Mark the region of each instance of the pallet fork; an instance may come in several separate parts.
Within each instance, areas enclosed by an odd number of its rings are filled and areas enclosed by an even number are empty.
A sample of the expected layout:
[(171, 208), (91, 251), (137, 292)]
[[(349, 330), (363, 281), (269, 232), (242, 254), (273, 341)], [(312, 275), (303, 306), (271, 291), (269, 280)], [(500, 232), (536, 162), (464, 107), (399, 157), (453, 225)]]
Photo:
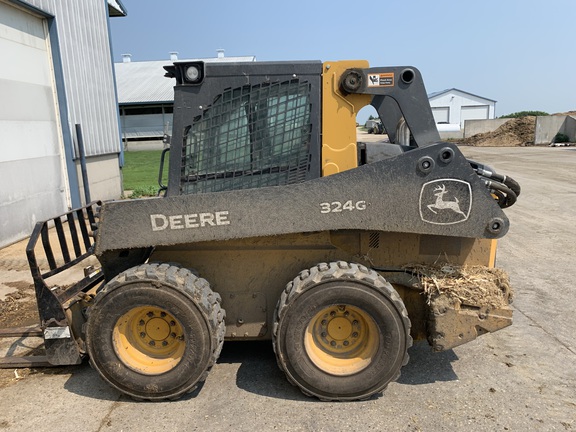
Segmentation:
[[(97, 219), (97, 212), (102, 202), (96, 201), (84, 207), (73, 210), (49, 220), (37, 223), (32, 233), (26, 248), (26, 253), (34, 284), (40, 323), (35, 326), (0, 329), (0, 338), (43, 338), (44, 354), (23, 356), (9, 355), (0, 359), (0, 368), (40, 367), (79, 364), (82, 360), (84, 351), (81, 339), (75, 336), (74, 328), (79, 331), (77, 323), (72, 322), (72, 315), (66, 311), (81, 305), (86, 292), (102, 281), (104, 277), (102, 271), (91, 266), (85, 267), (83, 279), (69, 287), (49, 287), (46, 280), (81, 263), (93, 254), (94, 245), (93, 232)], [(40, 267), (40, 263), (46, 261), (50, 270), (43, 272)], [(51, 234), (52, 226), (55, 232)], [(41, 240), (41, 246), (37, 243)]]

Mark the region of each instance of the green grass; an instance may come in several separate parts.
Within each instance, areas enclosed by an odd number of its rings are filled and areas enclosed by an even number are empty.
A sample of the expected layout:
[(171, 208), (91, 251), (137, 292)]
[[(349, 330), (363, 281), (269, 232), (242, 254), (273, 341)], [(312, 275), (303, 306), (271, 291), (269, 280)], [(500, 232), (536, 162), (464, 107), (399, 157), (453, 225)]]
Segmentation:
[[(155, 195), (159, 187), (157, 182), (160, 165), (161, 150), (154, 150), (150, 151), (140, 151), (124, 152), (125, 163), (123, 169), (123, 189), (126, 190), (134, 191), (134, 195), (146, 196)], [(168, 162), (169, 156), (167, 153), (164, 168), (163, 183), (167, 185), (168, 171)]]

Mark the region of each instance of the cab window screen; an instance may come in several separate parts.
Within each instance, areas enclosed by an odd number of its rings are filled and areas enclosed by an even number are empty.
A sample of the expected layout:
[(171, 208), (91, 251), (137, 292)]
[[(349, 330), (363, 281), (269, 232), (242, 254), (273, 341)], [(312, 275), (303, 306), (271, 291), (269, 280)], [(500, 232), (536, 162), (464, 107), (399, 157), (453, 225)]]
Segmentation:
[(213, 104), (209, 107), (186, 128), (184, 138), (181, 188), (183, 194), (254, 188), (303, 182), (310, 167), (311, 118), (310, 85), (297, 79), (286, 82), (253, 86), (246, 86), (227, 90), (215, 98)]

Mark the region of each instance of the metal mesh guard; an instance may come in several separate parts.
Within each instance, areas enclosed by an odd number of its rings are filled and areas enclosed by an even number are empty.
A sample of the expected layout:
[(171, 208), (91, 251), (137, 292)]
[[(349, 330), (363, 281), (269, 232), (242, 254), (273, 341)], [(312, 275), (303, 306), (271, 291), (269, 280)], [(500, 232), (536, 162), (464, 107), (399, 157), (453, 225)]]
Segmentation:
[(298, 183), (305, 181), (310, 167), (309, 146), (312, 128), (311, 119), (310, 84), (296, 79), (284, 82), (228, 89), (214, 99), (214, 103), (186, 129), (184, 139), (181, 188), (183, 194), (202, 193)]

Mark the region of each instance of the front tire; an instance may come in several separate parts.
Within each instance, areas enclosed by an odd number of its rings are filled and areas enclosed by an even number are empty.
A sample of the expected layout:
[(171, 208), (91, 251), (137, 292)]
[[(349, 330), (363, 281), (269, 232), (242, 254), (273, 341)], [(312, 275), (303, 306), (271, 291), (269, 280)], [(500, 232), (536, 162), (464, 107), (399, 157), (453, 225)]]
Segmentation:
[(407, 349), (411, 346), (410, 323), (405, 306), (396, 291), (376, 272), (360, 265), (340, 261), (327, 264), (323, 263), (304, 271), (287, 286), (278, 303), (273, 334), (275, 351), (280, 368), (285, 372), (290, 382), (299, 387), (306, 395), (315, 396), (323, 400), (337, 400), (341, 401), (366, 399), (383, 390), (389, 383), (399, 377), (401, 367), (408, 362)]
[(216, 361), (222, 348), (224, 337), (224, 312), (220, 306), (220, 296), (212, 291), (207, 281), (196, 276), (190, 270), (166, 264), (146, 264), (125, 271), (111, 280), (97, 296), (94, 304), (90, 307), (86, 331), (86, 342), (91, 364), (107, 382), (120, 391), (136, 399), (156, 400), (175, 399), (195, 389), (198, 384), (205, 380), (209, 371)]

